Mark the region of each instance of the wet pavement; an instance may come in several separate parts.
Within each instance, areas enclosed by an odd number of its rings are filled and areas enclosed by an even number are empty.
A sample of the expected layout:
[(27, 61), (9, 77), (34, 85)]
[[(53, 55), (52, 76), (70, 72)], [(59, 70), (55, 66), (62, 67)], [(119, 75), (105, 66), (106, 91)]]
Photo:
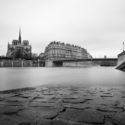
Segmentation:
[(125, 92), (124, 88), (105, 88), (99, 87), (95, 88), (73, 87), (49, 87), (45, 86), (43, 87), (29, 88), (0, 92), (0, 125), (125, 125)]

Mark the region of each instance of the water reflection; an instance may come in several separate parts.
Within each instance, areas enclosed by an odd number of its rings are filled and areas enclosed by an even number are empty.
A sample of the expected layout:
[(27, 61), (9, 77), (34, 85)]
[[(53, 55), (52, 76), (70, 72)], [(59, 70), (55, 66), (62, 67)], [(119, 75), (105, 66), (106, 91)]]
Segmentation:
[(125, 72), (120, 71), (115, 69), (115, 67), (97, 67), (71, 68), (66, 68), (62, 67), (62, 68), (45, 68), (40, 67), (42, 68), (1, 68), (0, 71), (0, 90), (3, 90), (17, 88), (33, 86), (40, 85), (48, 84), (53, 85), (62, 85), (66, 86), (67, 85), (78, 86), (82, 85), (83, 86), (108, 86), (115, 87), (119, 86), (124, 87), (125, 83)]

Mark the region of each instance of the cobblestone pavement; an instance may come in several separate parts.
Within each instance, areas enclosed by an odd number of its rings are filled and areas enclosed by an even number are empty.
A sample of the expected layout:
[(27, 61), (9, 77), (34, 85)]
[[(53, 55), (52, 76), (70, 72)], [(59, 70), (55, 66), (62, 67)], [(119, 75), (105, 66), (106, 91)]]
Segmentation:
[(87, 88), (89, 89), (82, 87), (37, 87), (35, 88), (29, 88), (0, 92), (0, 125), (125, 125), (125, 92), (123, 89), (119, 88)]

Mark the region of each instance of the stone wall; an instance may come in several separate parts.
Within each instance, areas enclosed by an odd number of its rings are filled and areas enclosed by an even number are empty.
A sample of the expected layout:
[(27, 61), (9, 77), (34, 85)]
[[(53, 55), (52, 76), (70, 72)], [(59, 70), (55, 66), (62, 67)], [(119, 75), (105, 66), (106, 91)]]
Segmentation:
[(35, 60), (0, 60), (0, 67), (43, 67), (45, 65), (44, 62), (39, 61)]
[(103, 60), (104, 61), (67, 61), (69, 60), (65, 61), (60, 61), (46, 60), (45, 62), (41, 60), (13, 60), (7, 59), (3, 59), (1, 60), (0, 61), (0, 67), (79, 67), (90, 66), (94, 65), (109, 66), (116, 66), (117, 62), (117, 60), (115, 61), (110, 61), (112, 60), (107, 61)]
[(92, 61), (79, 62), (75, 62), (71, 61), (69, 62), (63, 62), (63, 67), (78, 67), (91, 66), (93, 65)]
[(92, 60), (84, 61), (86, 60), (80, 61), (74, 61), (76, 60), (72, 61), (67, 61), (69, 60), (65, 61), (67, 60), (63, 61), (62, 60), (62, 64), (61, 61), (51, 61), (51, 65), (48, 65), (52, 67), (58, 67), (58, 66), (62, 67), (60, 66), (65, 67), (79, 67), (90, 66), (94, 66), (92, 65), (96, 66), (94, 65), (103, 66), (116, 66), (117, 64), (117, 60)]
[(52, 60), (46, 60), (45, 63), (45, 67), (54, 67), (54, 64)]
[(121, 63), (125, 62), (125, 55), (121, 55), (123, 56), (119, 56), (118, 59), (118, 65), (123, 64)]
[(118, 59), (118, 63), (116, 69), (122, 70), (125, 71), (125, 50), (123, 53), (119, 54)]

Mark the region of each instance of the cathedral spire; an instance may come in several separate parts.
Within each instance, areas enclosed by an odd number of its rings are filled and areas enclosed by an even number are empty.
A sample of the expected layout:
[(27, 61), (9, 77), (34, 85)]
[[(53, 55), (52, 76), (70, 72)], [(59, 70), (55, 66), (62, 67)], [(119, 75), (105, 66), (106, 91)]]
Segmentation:
[(19, 28), (19, 42), (21, 45), (21, 28)]
[(9, 41), (8, 43), (8, 50), (9, 48)]

